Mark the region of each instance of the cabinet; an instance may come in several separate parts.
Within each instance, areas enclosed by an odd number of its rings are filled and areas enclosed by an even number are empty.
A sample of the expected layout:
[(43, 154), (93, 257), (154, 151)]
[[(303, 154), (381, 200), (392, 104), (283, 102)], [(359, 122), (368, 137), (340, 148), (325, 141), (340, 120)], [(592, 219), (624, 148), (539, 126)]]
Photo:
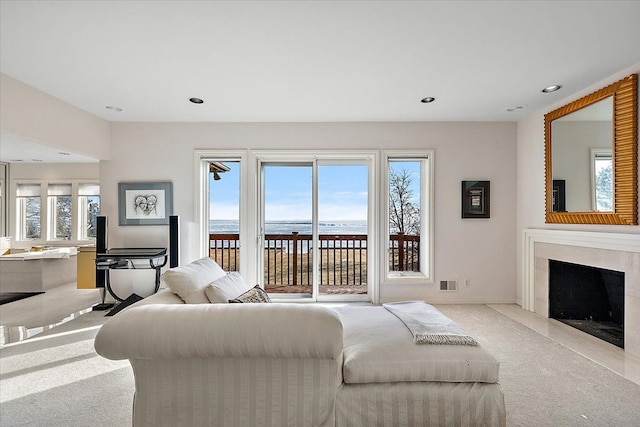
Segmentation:
[(77, 257), (77, 289), (96, 289), (96, 266), (95, 262), (96, 254), (96, 247), (79, 247)]

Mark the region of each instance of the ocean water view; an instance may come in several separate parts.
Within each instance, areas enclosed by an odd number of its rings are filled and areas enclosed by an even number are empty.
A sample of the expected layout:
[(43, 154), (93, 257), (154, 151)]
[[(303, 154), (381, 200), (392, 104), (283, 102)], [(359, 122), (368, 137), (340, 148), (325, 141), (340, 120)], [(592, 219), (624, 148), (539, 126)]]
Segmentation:
[[(367, 223), (363, 219), (362, 221), (327, 221), (319, 223), (319, 234), (323, 235), (344, 234), (350, 235), (355, 234), (367, 235)], [(311, 221), (267, 221), (265, 224), (265, 234), (288, 234), (296, 231), (300, 234), (312, 234), (312, 225)], [(239, 233), (239, 222), (236, 220), (209, 220), (209, 233)]]

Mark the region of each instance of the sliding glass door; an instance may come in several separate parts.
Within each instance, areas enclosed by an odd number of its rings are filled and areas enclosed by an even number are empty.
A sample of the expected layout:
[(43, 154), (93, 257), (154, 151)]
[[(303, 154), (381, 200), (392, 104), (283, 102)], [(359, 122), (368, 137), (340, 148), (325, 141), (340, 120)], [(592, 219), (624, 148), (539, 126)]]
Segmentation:
[(370, 205), (369, 201), (370, 165), (362, 160), (326, 159), (302, 159), (293, 161), (264, 160), (260, 163), (261, 197), (259, 234), (262, 276), (265, 290), (275, 298), (307, 298), (313, 300), (347, 299), (368, 300), (369, 288), (367, 257), (369, 238)]

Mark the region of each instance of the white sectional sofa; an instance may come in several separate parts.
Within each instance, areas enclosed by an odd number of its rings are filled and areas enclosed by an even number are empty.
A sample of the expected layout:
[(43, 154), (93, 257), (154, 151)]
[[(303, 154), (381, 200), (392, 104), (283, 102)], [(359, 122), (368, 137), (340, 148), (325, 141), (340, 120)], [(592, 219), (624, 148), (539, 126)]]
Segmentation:
[(107, 321), (96, 336), (95, 347), (99, 354), (110, 359), (128, 359), (133, 367), (136, 388), (133, 406), (133, 426), (312, 426), (501, 426), (505, 425), (504, 398), (498, 382), (498, 362), (480, 346), (452, 345), (416, 345), (410, 332), (398, 318), (380, 306), (346, 306), (331, 308), (316, 304), (187, 304), (169, 288), (131, 306)]

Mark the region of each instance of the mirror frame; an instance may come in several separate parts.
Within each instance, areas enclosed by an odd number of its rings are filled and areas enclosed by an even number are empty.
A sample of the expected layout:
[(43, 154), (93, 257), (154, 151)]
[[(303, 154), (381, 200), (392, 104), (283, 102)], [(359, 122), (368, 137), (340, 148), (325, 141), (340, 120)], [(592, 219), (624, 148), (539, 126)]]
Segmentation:
[[(545, 115), (545, 139), (546, 223), (583, 224), (638, 225), (638, 74), (633, 74), (606, 87), (559, 108)], [(612, 149), (614, 168), (614, 212), (552, 212), (552, 171), (551, 146), (552, 142), (551, 127), (552, 121), (595, 103), (609, 96), (613, 96), (613, 132)]]

